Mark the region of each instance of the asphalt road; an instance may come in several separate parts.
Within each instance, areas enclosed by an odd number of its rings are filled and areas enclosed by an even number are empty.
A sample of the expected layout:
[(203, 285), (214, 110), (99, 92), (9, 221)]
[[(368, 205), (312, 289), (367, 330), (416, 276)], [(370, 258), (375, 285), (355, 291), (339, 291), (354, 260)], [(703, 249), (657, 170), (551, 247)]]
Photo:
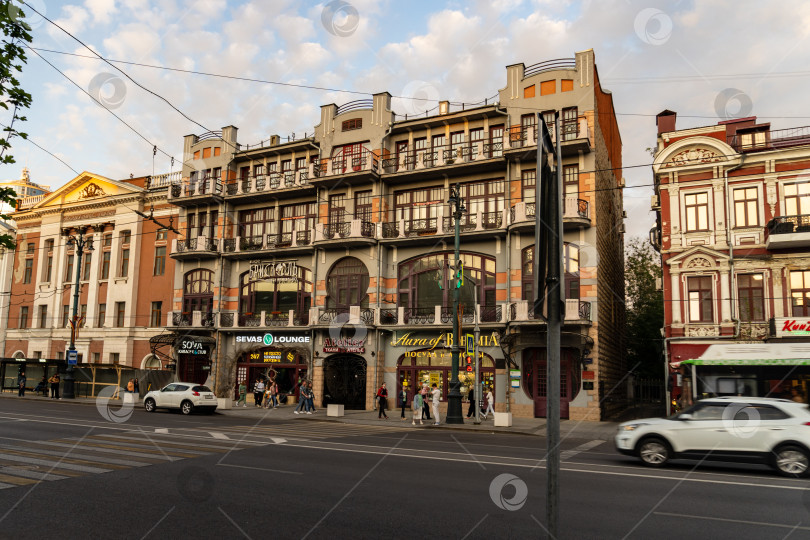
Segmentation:
[[(418, 538), (545, 538), (545, 438), (521, 435), (470, 433), (433, 428), (413, 431), (390, 423), (373, 426), (334, 424), (272, 410), (262, 419), (219, 414), (183, 416), (165, 412), (149, 414), (139, 409), (110, 421), (92, 405), (30, 401), (0, 398), (0, 538)], [(609, 441), (567, 438), (562, 446), (560, 538), (615, 538), (810, 539), (810, 482), (777, 477), (767, 468), (751, 465), (683, 463), (654, 471), (615, 453)]]

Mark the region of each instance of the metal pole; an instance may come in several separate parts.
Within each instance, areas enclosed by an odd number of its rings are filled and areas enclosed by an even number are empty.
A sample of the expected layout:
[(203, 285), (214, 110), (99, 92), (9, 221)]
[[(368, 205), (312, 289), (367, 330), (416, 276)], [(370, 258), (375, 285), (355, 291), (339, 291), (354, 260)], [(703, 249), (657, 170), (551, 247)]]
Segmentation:
[(559, 498), (560, 438), (560, 372), (561, 320), (562, 234), (562, 202), (561, 195), (562, 173), (560, 115), (558, 111), (555, 115), (556, 159), (556, 173), (550, 178), (548, 193), (550, 203), (549, 208), (548, 222), (551, 228), (549, 236), (547, 289), (548, 287), (547, 356), (547, 528), (551, 538), (558, 537)]
[[(74, 287), (71, 332), (68, 357), (70, 356), (70, 352), (75, 351), (75, 337), (77, 330), (77, 322), (79, 299), (79, 293), (81, 270), (81, 265), (83, 250), (85, 243), (84, 236), (86, 229), (80, 229), (78, 237), (71, 238), (76, 246), (76, 275)], [(66, 370), (62, 395), (64, 399), (75, 399), (75, 389), (74, 368), (72, 364), (68, 363)]]
[(478, 326), (478, 310), (480, 309), (478, 305), (478, 282), (475, 285), (475, 329), (473, 332), (475, 335), (475, 340), (473, 343), (473, 360), (475, 363), (475, 383), (473, 386), (475, 393), (473, 397), (479, 401), (475, 405), (475, 425), (481, 424), (481, 405), (484, 401), (484, 388), (481, 382), (481, 361), (479, 357), (478, 346), (478, 341), (481, 337), (481, 330)]
[(451, 191), (450, 203), (455, 206), (453, 215), (455, 219), (455, 236), (454, 249), (456, 278), (453, 282), (453, 335), (454, 339), (451, 350), (452, 357), (451, 370), (451, 379), (449, 383), (448, 404), (446, 419), (446, 424), (463, 424), (461, 397), (459, 386), (458, 372), (459, 364), (459, 344), (461, 336), (459, 334), (459, 316), (460, 276), (458, 275), (460, 271), (460, 219), (462, 214), (461, 209), (460, 190), (458, 184)]

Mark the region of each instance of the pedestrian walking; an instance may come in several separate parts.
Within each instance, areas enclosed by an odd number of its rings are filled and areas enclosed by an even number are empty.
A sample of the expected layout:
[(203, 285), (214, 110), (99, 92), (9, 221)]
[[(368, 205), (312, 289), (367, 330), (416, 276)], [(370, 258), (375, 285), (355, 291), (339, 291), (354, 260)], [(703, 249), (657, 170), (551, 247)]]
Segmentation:
[(474, 388), (470, 388), (468, 395), (469, 403), (468, 412), (466, 416), (468, 420), (474, 416), (475, 408), (475, 392)]
[(388, 394), (386, 386), (384, 382), (377, 392), (378, 406), (378, 419), (384, 418), (388, 419), (386, 412), (387, 404), (387, 398)]
[(262, 403), (263, 393), (264, 395), (265, 386), (264, 382), (259, 377), (254, 384), (254, 399), (255, 407), (261, 407)]
[(272, 408), (278, 408), (279, 404), (278, 399), (278, 395), (279, 391), (278, 386), (274, 379), (271, 379), (270, 384), (269, 382), (271, 401), (272, 399)]
[(236, 406), (238, 407), (240, 402), (244, 408), (246, 405), (247, 381), (243, 381), (239, 383), (238, 392), (238, 400)]
[(299, 393), (299, 401), (297, 406), (293, 414), (299, 414), (302, 409), (306, 412), (306, 406), (308, 401), (307, 398), (307, 382), (305, 381), (301, 383)]
[(406, 421), (405, 410), (408, 406), (408, 392), (405, 386), (403, 386), (399, 396), (401, 408), (401, 421)]
[(413, 411), (413, 416), (412, 425), (416, 425), (416, 421), (418, 420), (420, 425), (423, 425), (422, 417), (423, 411), (424, 403), (421, 392), (414, 392), (414, 396), (412, 405)]
[(431, 392), (433, 409), (434, 421), (435, 419), (434, 425), (440, 425), (439, 405), (441, 392), (437, 387), (437, 383), (433, 383)]
[(314, 391), (312, 383), (308, 381), (307, 386), (307, 393), (306, 391), (307, 399), (306, 407), (307, 409), (307, 414), (311, 414), (316, 412), (314, 405)]
[(24, 397), (25, 393), (25, 387), (27, 379), (25, 373), (26, 372), (20, 372), (18, 376), (18, 397)]
[(51, 387), (51, 399), (61, 399), (59, 392), (60, 377), (58, 373), (55, 373), (49, 380)]
[(432, 420), (430, 414), (428, 399), (429, 397), (429, 389), (427, 383), (424, 383), (421, 390), (422, 399), (423, 407), (423, 419), (430, 421)]
[(271, 392), (269, 383), (265, 386), (265, 390), (263, 396), (263, 407), (266, 408), (272, 408), (272, 403)]
[(494, 407), (493, 409), (494, 397), (492, 391), (492, 387), (488, 387), (488, 390), (486, 395), (487, 407), (483, 417), (485, 419), (487, 419), (490, 412), (492, 412), (494, 418)]
[(139, 382), (137, 378), (135, 378), (134, 381), (134, 391), (139, 397)]

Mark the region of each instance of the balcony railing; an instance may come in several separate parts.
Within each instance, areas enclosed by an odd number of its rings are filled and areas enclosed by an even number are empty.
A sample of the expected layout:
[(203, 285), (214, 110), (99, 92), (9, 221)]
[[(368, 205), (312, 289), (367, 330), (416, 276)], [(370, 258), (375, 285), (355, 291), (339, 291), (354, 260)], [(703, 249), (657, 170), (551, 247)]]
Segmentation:
[[(589, 301), (584, 301), (577, 299), (567, 299), (564, 301), (565, 309), (563, 316), (565, 321), (592, 321), (592, 303)], [(523, 300), (514, 302), (509, 305), (509, 321), (524, 321), (539, 320), (535, 316), (532, 302)]]
[(432, 306), (427, 308), (404, 308), (403, 313), (403, 323), (408, 324), (421, 325), (434, 324), (436, 319), (435, 316), (435, 310)]
[(381, 308), (379, 311), (379, 321), (381, 325), (396, 325), (398, 322), (398, 308), (394, 307), (395, 308)]
[(768, 224), (768, 230), (771, 235), (799, 233), (800, 232), (810, 232), (810, 215), (794, 215), (790, 216), (779, 216), (772, 219)]
[(180, 184), (175, 183), (170, 185), (170, 194), (172, 198), (178, 198), (207, 195), (220, 195), (222, 192), (222, 184), (218, 178), (209, 177), (198, 179), (192, 179), (184, 183)]
[(565, 197), (564, 202), (564, 209), (563, 218), (574, 218), (589, 219), (589, 202), (583, 199), (579, 199), (576, 195), (570, 195)]
[(150, 189), (154, 189), (182, 183), (182, 171), (176, 171), (176, 172), (160, 174), (148, 177), (147, 188)]
[(405, 232), (406, 236), (417, 236), (421, 235), (434, 234), (438, 231), (437, 226), (437, 218), (433, 217), (434, 218), (426, 218), (405, 220)]
[(338, 223), (331, 223), (324, 226), (323, 231), (324, 239), (329, 240), (333, 239), (336, 237), (345, 238), (349, 236), (351, 231), (351, 222), (342, 222)]
[(272, 172), (265, 174), (260, 174), (244, 176), (233, 182), (226, 184), (225, 188), (227, 195), (237, 195), (258, 194), (276, 191), (276, 190), (308, 186), (310, 175), (308, 169), (299, 169), (294, 171)]
[[(453, 322), (453, 316), (454, 312), (452, 307), (444, 307), (444, 305), (441, 309), (441, 319), (442, 323), (447, 324)], [(465, 324), (471, 324), (475, 322), (475, 314), (471, 311), (463, 311), (461, 315), (461, 321)]]
[(238, 318), (238, 322), (240, 327), (257, 327), (261, 326), (261, 314), (255, 314), (251, 313), (249, 314), (240, 314)]
[(489, 322), (498, 322), (502, 321), (503, 311), (503, 305), (497, 305), (495, 306), (480, 306), (480, 322), (486, 323)]
[(776, 149), (810, 144), (810, 126), (799, 127), (784, 129), (742, 133), (738, 133), (727, 137), (728, 144), (737, 151), (749, 152)]
[[(459, 227), (462, 232), (476, 230), (477, 214), (463, 214), (459, 222)], [(455, 221), (453, 217), (443, 217), (443, 227), (444, 231), (454, 231)]]
[(503, 221), (503, 211), (496, 211), (490, 212), (482, 213), (482, 225), (484, 229), (490, 229), (501, 228)]
[(184, 326), (191, 326), (192, 320), (192, 314), (189, 312), (173, 312), (172, 317), (172, 322), (173, 326), (183, 327)]
[(395, 238), (399, 236), (399, 223), (382, 223), (382, 238)]
[(314, 165), (311, 172), (313, 177), (322, 179), (328, 177), (366, 171), (378, 173), (380, 169), (380, 161), (378, 156), (372, 151), (364, 148), (360, 153), (336, 156), (331, 158), (322, 158), (319, 163)]

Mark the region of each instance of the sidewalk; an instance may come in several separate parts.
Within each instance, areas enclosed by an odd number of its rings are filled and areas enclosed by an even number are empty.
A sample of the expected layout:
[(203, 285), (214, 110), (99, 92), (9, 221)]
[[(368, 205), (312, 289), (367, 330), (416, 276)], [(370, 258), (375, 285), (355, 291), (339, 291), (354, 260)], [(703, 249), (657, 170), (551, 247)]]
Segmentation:
[[(244, 408), (236, 408), (229, 410), (218, 410), (217, 412), (224, 415), (254, 418), (264, 416), (283, 420), (324, 421), (354, 425), (382, 425), (407, 429), (457, 430), (488, 433), (506, 433), (536, 436), (546, 436), (546, 420), (541, 418), (513, 418), (513, 427), (495, 427), (493, 419), (482, 420), (480, 425), (474, 424), (474, 420), (464, 418), (464, 424), (447, 425), (443, 423), (439, 426), (433, 426), (432, 422), (425, 421), (425, 425), (411, 426), (412, 414), (407, 409), (405, 421), (401, 420), (399, 409), (389, 411), (389, 420), (378, 419), (378, 411), (345, 411), (344, 417), (327, 417), (325, 408), (318, 408), (314, 414), (293, 414), (294, 406), (283, 406), (274, 410), (262, 409), (249, 404)], [(612, 440), (618, 424), (613, 422), (601, 422), (561, 420), (560, 425), (561, 437), (594, 440)]]
[[(458, 430), (471, 432), (494, 433), (507, 433), (534, 436), (546, 436), (546, 420), (542, 418), (513, 418), (513, 427), (495, 427), (493, 419), (483, 420), (480, 425), (475, 425), (473, 420), (464, 418), (464, 424), (456, 425), (443, 424), (436, 426), (425, 420), (425, 426), (411, 426), (412, 414), (407, 409), (405, 422), (400, 420), (399, 409), (389, 411), (389, 420), (379, 420), (376, 411), (345, 411), (344, 417), (326, 417), (326, 408), (319, 408), (313, 415), (301, 414), (297, 415), (293, 413), (295, 406), (289, 405), (273, 410), (255, 407), (251, 402), (247, 407), (224, 410), (219, 408), (216, 413), (228, 416), (251, 418), (265, 417), (269, 419), (305, 421), (326, 421), (338, 424), (361, 425), (383, 425), (409, 429)], [(560, 438), (568, 438), (611, 441), (616, 432), (618, 423), (612, 422), (578, 421), (560, 420)], [(96, 398), (77, 398), (70, 400), (63, 399), (57, 400), (27, 393), (25, 397), (18, 397), (16, 393), (2, 392), (0, 398), (23, 400), (33, 400), (54, 403), (96, 405)], [(143, 403), (139, 399), (135, 405), (141, 407)]]

